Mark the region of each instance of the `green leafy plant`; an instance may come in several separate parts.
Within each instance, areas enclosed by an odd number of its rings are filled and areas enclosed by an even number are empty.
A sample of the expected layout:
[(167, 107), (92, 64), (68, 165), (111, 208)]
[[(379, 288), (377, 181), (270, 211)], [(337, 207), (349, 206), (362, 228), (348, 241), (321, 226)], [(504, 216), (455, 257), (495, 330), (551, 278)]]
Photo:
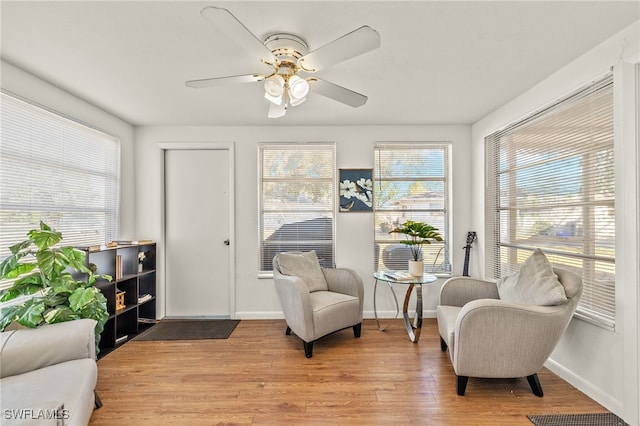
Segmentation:
[(408, 220), (405, 223), (391, 230), (390, 233), (400, 233), (408, 236), (408, 238), (399, 242), (409, 246), (413, 261), (419, 261), (422, 257), (422, 245), (427, 244), (431, 244), (431, 241), (434, 240), (439, 242), (444, 241), (436, 228), (423, 222), (419, 222)]
[[(9, 324), (16, 322), (26, 327), (36, 327), (44, 323), (55, 323), (84, 318), (89, 318), (98, 321), (95, 330), (97, 353), (101, 333), (108, 318), (106, 298), (95, 286), (96, 276), (85, 264), (85, 252), (73, 247), (59, 247), (55, 246), (62, 240), (62, 234), (49, 227), (44, 222), (40, 222), (40, 228), (30, 230), (27, 235), (28, 239), (9, 248), (12, 254), (0, 263), (0, 280), (13, 280), (12, 286), (0, 292), (0, 302), (7, 302), (22, 296), (28, 296), (25, 301), (15, 304), (8, 304), (0, 310), (0, 330), (4, 330)], [(101, 275), (103, 279), (112, 280), (109, 275)], [(76, 272), (75, 278), (72, 271)]]

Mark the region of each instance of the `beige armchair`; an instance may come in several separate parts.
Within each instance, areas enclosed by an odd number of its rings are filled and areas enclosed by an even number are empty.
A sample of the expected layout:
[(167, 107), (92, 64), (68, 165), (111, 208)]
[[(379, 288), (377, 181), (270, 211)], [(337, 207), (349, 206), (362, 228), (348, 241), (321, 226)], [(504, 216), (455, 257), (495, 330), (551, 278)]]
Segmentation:
[(566, 301), (544, 306), (505, 301), (500, 299), (498, 283), (466, 277), (451, 278), (443, 284), (437, 309), (437, 319), (442, 351), (449, 349), (449, 354), (457, 379), (457, 395), (464, 395), (469, 377), (486, 378), (509, 378), (526, 377), (534, 394), (541, 397), (543, 393), (537, 373), (549, 356), (568, 325), (576, 308), (582, 292), (582, 280), (577, 274), (563, 269), (552, 268), (564, 290)]
[(286, 252), (277, 254), (273, 260), (274, 281), (287, 325), (286, 335), (293, 333), (302, 339), (306, 358), (312, 357), (314, 342), (324, 336), (343, 329), (352, 327), (356, 338), (360, 338), (363, 313), (363, 302), (364, 290), (363, 283), (358, 274), (348, 268), (321, 268), (314, 251), (308, 252)]

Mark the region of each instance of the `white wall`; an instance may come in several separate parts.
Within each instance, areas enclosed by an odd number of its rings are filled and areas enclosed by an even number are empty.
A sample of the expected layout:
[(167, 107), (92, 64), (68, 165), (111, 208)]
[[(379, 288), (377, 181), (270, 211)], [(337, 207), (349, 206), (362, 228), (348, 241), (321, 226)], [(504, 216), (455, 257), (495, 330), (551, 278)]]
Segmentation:
[[(640, 20), (610, 39), (602, 43), (523, 94), (472, 126), (473, 204), (478, 212), (473, 217), (473, 226), (480, 231), (479, 242), (484, 240), (485, 145), (484, 138), (495, 131), (558, 99), (609, 71), (610, 67), (614, 66), (616, 193), (616, 331), (612, 332), (580, 320), (574, 319), (547, 364), (548, 367), (632, 425), (639, 423), (639, 375), (638, 346), (640, 325), (638, 313), (639, 307), (638, 249), (640, 242), (638, 199), (638, 137), (637, 132), (638, 108), (635, 102), (637, 90), (633, 63), (640, 62)], [(485, 246), (478, 244), (480, 259), (484, 258)], [(482, 269), (485, 265), (476, 265)]]
[[(136, 177), (138, 214), (136, 226), (139, 238), (150, 238), (160, 241), (162, 234), (160, 212), (162, 208), (161, 165), (159, 142), (233, 142), (235, 149), (235, 221), (236, 227), (233, 247), (235, 258), (235, 287), (236, 300), (235, 317), (244, 319), (269, 318), (283, 318), (272, 279), (258, 279), (258, 240), (257, 143), (262, 142), (286, 142), (323, 141), (336, 143), (337, 168), (373, 168), (373, 146), (376, 141), (452, 141), (453, 185), (453, 237), (452, 251), (455, 272), (461, 273), (463, 257), (463, 246), (471, 222), (470, 199), (470, 126), (387, 126), (349, 127), (299, 127), (271, 126), (267, 127), (143, 127), (137, 129), (136, 138), (137, 173)], [(365, 316), (373, 317), (373, 213), (336, 213), (336, 266), (350, 267), (360, 273), (365, 283)], [(434, 315), (439, 285), (435, 284), (425, 292), (425, 315)], [(390, 294), (380, 291), (378, 308), (384, 311), (392, 308)], [(159, 280), (159, 292), (163, 293), (164, 281), (162, 275)]]
[(15, 94), (30, 101), (41, 105), (51, 110), (67, 116), (120, 139), (121, 143), (121, 175), (122, 179), (121, 192), (120, 238), (126, 239), (131, 238), (135, 235), (135, 212), (134, 208), (135, 188), (132, 184), (134, 176), (134, 153), (133, 144), (134, 130), (133, 126), (74, 96), (2, 60), (0, 64), (1, 70), (1, 88)]

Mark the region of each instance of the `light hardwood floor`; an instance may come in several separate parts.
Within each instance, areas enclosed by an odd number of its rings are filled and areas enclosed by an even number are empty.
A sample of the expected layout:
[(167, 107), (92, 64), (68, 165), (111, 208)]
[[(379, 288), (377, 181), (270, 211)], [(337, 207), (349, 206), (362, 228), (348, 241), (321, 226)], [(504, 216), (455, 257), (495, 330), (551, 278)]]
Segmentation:
[(104, 405), (93, 413), (90, 425), (201, 425), (234, 424), (430, 425), (532, 425), (526, 416), (532, 414), (598, 413), (608, 411), (545, 368), (538, 373), (545, 395), (541, 398), (533, 395), (525, 378), (515, 379), (469, 379), (465, 397), (456, 396), (456, 378), (446, 353), (441, 352), (435, 319), (425, 319), (420, 342), (416, 344), (410, 343), (401, 320), (393, 320), (390, 328), (383, 332), (377, 330), (375, 320), (364, 320), (361, 339), (355, 339), (351, 328), (328, 336), (315, 344), (313, 358), (305, 358), (301, 341), (295, 335), (285, 336), (285, 322), (281, 320), (242, 320), (229, 339), (189, 341), (130, 341), (98, 361), (99, 375), (97, 390)]

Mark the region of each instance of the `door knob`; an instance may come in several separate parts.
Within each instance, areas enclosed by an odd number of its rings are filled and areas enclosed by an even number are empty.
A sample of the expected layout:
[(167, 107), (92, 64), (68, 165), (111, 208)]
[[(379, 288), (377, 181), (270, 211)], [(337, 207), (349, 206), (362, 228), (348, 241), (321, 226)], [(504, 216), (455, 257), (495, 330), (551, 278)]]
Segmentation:
[(230, 241), (229, 239), (225, 239), (223, 243), (228, 246), (230, 245)]

